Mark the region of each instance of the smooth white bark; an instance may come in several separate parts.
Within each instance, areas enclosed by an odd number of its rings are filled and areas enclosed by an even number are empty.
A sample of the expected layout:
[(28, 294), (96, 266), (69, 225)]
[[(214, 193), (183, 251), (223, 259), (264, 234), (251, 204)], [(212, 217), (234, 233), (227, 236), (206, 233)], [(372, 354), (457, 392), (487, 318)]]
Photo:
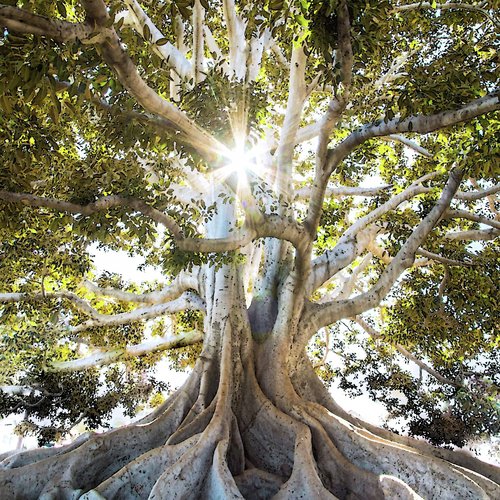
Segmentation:
[(146, 14), (137, 0), (123, 0), (130, 12), (130, 18), (136, 31), (142, 36), (144, 36), (144, 26), (147, 26), (150, 33), (150, 39), (152, 50), (170, 65), (180, 77), (184, 79), (190, 78), (192, 74), (192, 64), (178, 49), (169, 42), (162, 45), (156, 45), (157, 41), (165, 38), (163, 34)]
[(99, 366), (108, 365), (112, 363), (125, 361), (128, 359), (166, 350), (191, 345), (203, 340), (203, 334), (197, 331), (181, 332), (176, 335), (170, 335), (159, 337), (155, 337), (150, 340), (134, 345), (125, 347), (120, 349), (102, 350), (97, 351), (83, 358), (66, 361), (57, 362), (53, 362), (47, 367), (49, 371), (62, 372), (67, 372), (78, 371)]

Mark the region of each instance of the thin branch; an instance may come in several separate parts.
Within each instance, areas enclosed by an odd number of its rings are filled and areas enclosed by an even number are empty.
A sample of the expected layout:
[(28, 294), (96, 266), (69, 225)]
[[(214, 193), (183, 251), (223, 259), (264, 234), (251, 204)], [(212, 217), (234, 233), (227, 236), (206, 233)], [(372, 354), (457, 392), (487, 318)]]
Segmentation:
[(488, 18), (495, 26), (500, 27), (500, 22), (490, 15), (488, 11), (480, 5), (452, 2), (440, 3), (420, 2), (403, 5), (398, 5), (393, 8), (393, 12), (404, 12), (414, 10), (448, 10), (463, 10), (477, 12)]
[(426, 250), (422, 248), (417, 249), (417, 254), (427, 258), (433, 261), (437, 262), (451, 266), (472, 266), (477, 265), (473, 262), (465, 261), (461, 261), (453, 259), (450, 259)]
[(500, 230), (494, 228), (483, 230), (472, 230), (455, 232), (451, 232), (447, 233), (444, 237), (451, 240), (472, 241), (488, 241), (496, 239), (500, 234)]
[[(372, 197), (379, 196), (391, 189), (392, 185), (383, 185), (376, 187), (352, 187), (348, 186), (328, 187), (325, 192), (325, 198), (336, 198), (352, 196), (353, 197)], [(295, 200), (303, 200), (308, 198), (312, 192), (311, 187), (306, 186), (299, 189), (295, 190)]]
[(47, 366), (47, 371), (52, 372), (73, 372), (124, 361), (129, 359), (167, 350), (177, 348), (183, 347), (195, 344), (203, 340), (203, 334), (198, 331), (190, 331), (174, 335), (159, 337), (155, 337), (149, 341), (119, 349), (105, 350), (96, 352), (84, 358), (61, 362), (53, 362)]
[(101, 315), (89, 303), (74, 293), (69, 291), (58, 291), (56, 292), (21, 293), (0, 293), (0, 303), (32, 302), (33, 301), (38, 302), (50, 299), (64, 299), (72, 303), (78, 310), (95, 319), (96, 319)]
[[(368, 243), (366, 247), (373, 255), (386, 264), (390, 264), (393, 258), (386, 249), (382, 248), (374, 239)], [(428, 266), (432, 261), (427, 258), (422, 259), (416, 259), (413, 264), (412, 268)], [(416, 254), (420, 254), (420, 250)]]
[(458, 218), (470, 220), (481, 224), (488, 225), (496, 229), (500, 229), (500, 222), (493, 219), (490, 219), (486, 217), (480, 216), (465, 210), (456, 210), (448, 209), (444, 214), (443, 218)]
[(380, 137), (381, 140), (391, 142), (398, 142), (404, 145), (419, 154), (430, 159), (433, 158), (433, 154), (431, 153), (425, 148), (414, 142), (402, 135), (395, 134), (385, 137)]
[(353, 269), (352, 273), (344, 283), (339, 293), (335, 298), (337, 299), (346, 299), (350, 297), (358, 279), (360, 274), (364, 272), (370, 263), (372, 258), (372, 253), (368, 252), (363, 259), (360, 264)]
[(325, 364), (328, 356), (330, 352), (330, 345), (329, 347), (330, 341), (330, 332), (328, 328), (324, 328), (325, 336), (325, 351), (323, 355), (321, 360), (313, 365), (314, 369), (315, 369), (319, 368)]
[(475, 201), (489, 196), (494, 195), (500, 191), (500, 184), (497, 184), (489, 188), (482, 190), (468, 192), (460, 191), (456, 193), (455, 198), (458, 199), (468, 201)]
[[(495, 202), (496, 202), (494, 194), (490, 194), (486, 196), (491, 213), (494, 215), (495, 219), (496, 220), (500, 221), (500, 211), (496, 209)], [(472, 178), (469, 179), (469, 180), (475, 188), (479, 190), (479, 186), (476, 180)]]
[[(422, 361), (398, 343), (391, 344), (396, 350), (406, 358), (414, 363), (441, 383), (457, 387), (462, 388), (463, 384), (447, 378), (442, 375), (427, 364)], [(356, 323), (362, 327), (374, 340), (381, 340), (382, 336), (360, 316), (356, 316), (354, 319)]]
[(89, 215), (114, 208), (121, 208), (130, 209), (141, 213), (145, 215), (169, 229), (176, 238), (182, 238), (182, 236), (180, 228), (173, 218), (150, 206), (142, 200), (115, 195), (111, 195), (99, 198), (94, 202), (84, 205), (64, 201), (53, 198), (48, 198), (26, 193), (17, 193), (0, 190), (0, 200), (11, 203), (18, 203), (32, 207), (40, 207), (53, 209), (58, 211), (84, 215)]

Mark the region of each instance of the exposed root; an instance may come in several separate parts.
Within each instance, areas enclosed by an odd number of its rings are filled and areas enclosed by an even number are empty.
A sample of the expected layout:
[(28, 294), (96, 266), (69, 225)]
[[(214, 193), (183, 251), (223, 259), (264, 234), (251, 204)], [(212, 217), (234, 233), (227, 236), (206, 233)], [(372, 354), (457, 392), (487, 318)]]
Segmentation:
[[(327, 412), (321, 407), (314, 405), (308, 405), (308, 410), (323, 426), (335, 445), (349, 461), (357, 466), (380, 476), (389, 475), (397, 477), (423, 498), (488, 498), (487, 494), (478, 483), (472, 480), (451, 464), (435, 457), (424, 456), (412, 448), (382, 439), (376, 436), (368, 437), (364, 432), (360, 432), (347, 422)], [(391, 491), (398, 487), (399, 482), (395, 482), (391, 487)], [(387, 486), (389, 480), (385, 480), (380, 483)]]
[(273, 498), (277, 500), (282, 500), (292, 498), (309, 498), (329, 500), (337, 498), (328, 491), (321, 481), (316, 467), (311, 444), (311, 433), (305, 425), (298, 433), (296, 438), (294, 463), (292, 475)]
[[(296, 391), (304, 400), (316, 403), (323, 407), (336, 416), (350, 423), (357, 432), (373, 440), (376, 436), (392, 443), (396, 443), (402, 446), (430, 457), (440, 458), (458, 466), (457, 468), (474, 478), (488, 478), (495, 485), (500, 484), (500, 468), (484, 462), (465, 452), (459, 450), (455, 451), (441, 448), (437, 448), (422, 440), (396, 434), (363, 421), (349, 414), (338, 405), (316, 375), (311, 363), (307, 358), (303, 357), (300, 362), (298, 368), (294, 374), (293, 381)], [(487, 489), (492, 488), (489, 480), (484, 484)]]
[[(269, 379), (262, 385), (256, 376), (251, 356), (245, 357), (237, 336), (245, 335), (223, 317), (216, 325), (223, 342), (211, 342), (204, 358), (200, 360), (185, 385), (149, 418), (140, 423), (99, 435), (86, 435), (67, 447), (16, 454), (3, 462), (4, 469), (0, 471), (0, 499), (131, 499), (199, 498), (234, 499), (346, 499), (350, 500), (413, 499), (500, 498), (500, 489), (495, 481), (438, 457), (441, 452), (426, 444), (420, 448), (412, 446), (413, 440), (394, 436), (386, 431), (374, 432), (338, 408), (317, 384), (308, 371), (296, 372), (292, 382)], [(279, 397), (269, 398), (262, 389), (268, 390), (279, 387)], [(475, 461), (477, 471), (481, 462)], [(496, 470), (487, 467), (492, 475)]]
[(15, 450), (4, 454), (4, 458), (0, 463), (0, 469), (9, 469), (21, 467), (40, 461), (53, 456), (59, 456), (69, 452), (77, 448), (89, 440), (95, 433), (88, 432), (79, 436), (71, 443), (67, 445), (59, 447), (44, 448), (40, 448), (24, 451), (17, 451)]
[(240, 492), (244, 498), (259, 500), (269, 499), (279, 492), (284, 480), (280, 477), (260, 469), (254, 467), (245, 470), (243, 473), (235, 477), (235, 482)]

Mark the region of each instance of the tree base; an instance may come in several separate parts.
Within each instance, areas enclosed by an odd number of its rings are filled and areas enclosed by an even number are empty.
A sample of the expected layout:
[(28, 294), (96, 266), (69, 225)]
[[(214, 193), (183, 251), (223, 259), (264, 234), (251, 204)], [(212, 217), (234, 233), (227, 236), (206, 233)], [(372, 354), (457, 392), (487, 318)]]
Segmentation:
[(271, 398), (262, 390), (252, 365), (238, 363), (231, 374), (223, 366), (233, 363), (228, 352), (219, 376), (215, 376), (215, 366), (210, 360), (200, 359), (186, 384), (158, 409), (141, 422), (102, 434), (86, 434), (66, 447), (26, 451), (9, 456), (1, 463), (0, 488), (1, 498), (84, 499), (246, 498), (250, 499), (313, 498), (366, 499), (377, 498), (411, 498), (500, 498), (499, 470), (466, 454), (437, 449), (423, 442), (393, 434), (357, 421), (337, 407), (314, 373), (308, 361), (304, 360), (301, 369), (290, 382), (295, 392), (284, 405), (285, 398)]

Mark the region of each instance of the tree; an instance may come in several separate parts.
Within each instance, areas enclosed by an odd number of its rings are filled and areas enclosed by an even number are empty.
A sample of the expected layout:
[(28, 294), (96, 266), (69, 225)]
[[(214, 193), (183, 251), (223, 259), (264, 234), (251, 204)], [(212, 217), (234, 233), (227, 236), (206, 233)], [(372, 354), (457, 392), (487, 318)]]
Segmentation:
[[(94, 0), (46, 2), (42, 0), (1, 5), (1, 155), (2, 304), (3, 384), (11, 386), (3, 404), (36, 412), (50, 397), (61, 397), (60, 422), (82, 418), (92, 426), (121, 398), (129, 405), (143, 396), (133, 390), (139, 373), (158, 361), (158, 351), (203, 343), (188, 382), (139, 423), (102, 434), (86, 434), (67, 447), (35, 450), (6, 456), (0, 476), (2, 498), (269, 498), (498, 498), (499, 470), (472, 457), (368, 425), (340, 409), (320, 380), (305, 349), (326, 350), (321, 334), (342, 348), (346, 321), (360, 325), (373, 340), (367, 344), (370, 388), (384, 387), (386, 370), (375, 372), (372, 364), (396, 351), (454, 390), (449, 399), (465, 393), (479, 401), (480, 415), (491, 414), (496, 375), (491, 355), (499, 341), (494, 315), (500, 224), (495, 197), (498, 160), (499, 98), (495, 32), (499, 22), (491, 3), (412, 3), (381, 1), (230, 1), (123, 2)], [(115, 275), (91, 281), (88, 245), (96, 242), (107, 248), (124, 249), (162, 268), (169, 285), (158, 289), (127, 288)], [(99, 400), (97, 367), (127, 359), (131, 367), (125, 380), (116, 365), (108, 371), (108, 400)], [(481, 381), (480, 398), (473, 383), (488, 362), (492, 376)], [(79, 397), (61, 402), (68, 387)], [(376, 178), (377, 185), (363, 188), (363, 180)], [(475, 288), (467, 297), (465, 279)], [(402, 374), (399, 387), (409, 387)]]

